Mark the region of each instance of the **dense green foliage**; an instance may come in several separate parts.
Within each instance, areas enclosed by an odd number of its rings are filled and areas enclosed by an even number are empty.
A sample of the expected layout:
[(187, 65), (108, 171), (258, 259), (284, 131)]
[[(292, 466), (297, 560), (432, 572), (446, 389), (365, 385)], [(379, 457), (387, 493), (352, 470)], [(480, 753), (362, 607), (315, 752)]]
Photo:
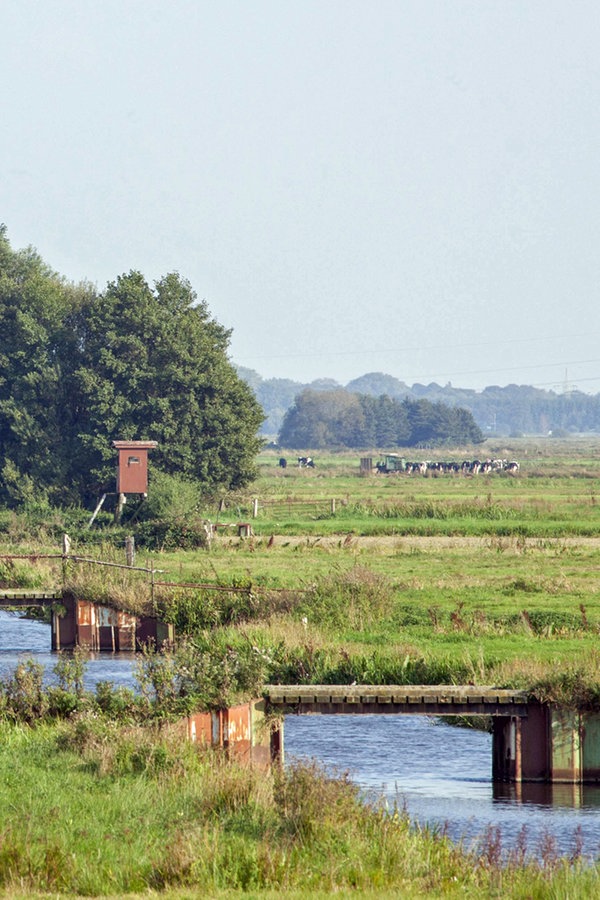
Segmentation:
[(123, 275), (100, 293), (88, 285), (73, 286), (50, 270), (33, 250), (13, 251), (2, 228), (0, 240), (0, 502), (11, 505), (34, 501), (89, 500), (114, 487), (115, 452), (111, 441), (141, 439), (159, 441), (151, 460), (157, 469), (210, 486), (238, 487), (248, 483), (255, 474), (255, 458), (260, 442), (256, 435), (263, 415), (249, 387), (237, 375), (227, 356), (229, 332), (212, 319), (204, 302), (199, 302), (188, 281), (171, 273), (150, 287), (139, 271)]
[(481, 442), (483, 437), (470, 412), (464, 409), (451, 407), (439, 402), (433, 403), (426, 400), (394, 400), (384, 395), (377, 397), (355, 394), (340, 390), (324, 391), (306, 390), (299, 395), (284, 417), (279, 437), (281, 447), (340, 448), (396, 447), (455, 445)]

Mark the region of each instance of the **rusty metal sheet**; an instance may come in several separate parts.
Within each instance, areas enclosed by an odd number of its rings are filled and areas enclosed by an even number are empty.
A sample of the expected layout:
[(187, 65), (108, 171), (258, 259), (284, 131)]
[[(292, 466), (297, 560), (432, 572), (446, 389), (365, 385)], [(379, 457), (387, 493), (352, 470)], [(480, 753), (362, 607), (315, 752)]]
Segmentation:
[(556, 709), (552, 708), (550, 712), (551, 718), (551, 747), (552, 781), (557, 782), (563, 781), (568, 782), (579, 781), (581, 776), (581, 754), (579, 713), (575, 711)]
[(550, 771), (550, 748), (549, 719), (547, 707), (532, 704), (528, 709), (528, 716), (521, 719), (520, 725), (521, 745), (521, 777), (523, 781), (539, 781), (548, 779)]
[(100, 627), (117, 627), (119, 615), (117, 611), (109, 607), (97, 605), (96, 610), (97, 622)]
[(212, 718), (210, 713), (197, 713), (187, 717), (188, 735), (189, 740), (209, 746), (212, 744)]
[(96, 609), (94, 604), (88, 601), (78, 599), (76, 602), (76, 610), (77, 626), (95, 626), (96, 622)]
[(251, 729), (250, 710), (249, 703), (237, 706), (227, 709), (226, 732), (226, 739), (229, 744), (251, 740)]
[(585, 712), (582, 716), (582, 755), (583, 759), (582, 768), (582, 780), (589, 782), (596, 782), (600, 781), (600, 713)]

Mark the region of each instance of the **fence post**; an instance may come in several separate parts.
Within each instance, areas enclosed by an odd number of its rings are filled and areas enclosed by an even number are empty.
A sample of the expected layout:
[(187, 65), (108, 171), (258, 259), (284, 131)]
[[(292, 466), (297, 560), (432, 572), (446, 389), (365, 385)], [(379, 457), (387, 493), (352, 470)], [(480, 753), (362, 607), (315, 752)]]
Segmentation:
[(332, 515), (335, 514), (336, 510), (336, 502), (335, 498), (332, 498), (331, 501), (331, 513)]
[(114, 517), (115, 524), (120, 524), (123, 508), (127, 501), (126, 495), (123, 493), (119, 493), (118, 496)]
[(258, 498), (254, 498), (253, 501), (253, 505), (252, 514), (253, 518), (257, 518), (258, 512)]
[(71, 540), (68, 534), (64, 533), (62, 539), (62, 587), (64, 591), (66, 579), (66, 569), (68, 556), (70, 552), (71, 546)]
[(155, 583), (154, 585), (155, 577), (154, 563), (152, 559), (151, 564), (151, 602), (153, 613), (156, 617), (155, 593)]

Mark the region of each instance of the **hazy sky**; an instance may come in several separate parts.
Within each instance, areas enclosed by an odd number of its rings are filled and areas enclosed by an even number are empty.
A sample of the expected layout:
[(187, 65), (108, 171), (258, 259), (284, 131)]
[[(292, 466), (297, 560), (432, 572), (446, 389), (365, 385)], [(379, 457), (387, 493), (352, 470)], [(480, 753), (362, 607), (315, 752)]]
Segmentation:
[(367, 372), (383, 371), (406, 381), (479, 388), (489, 384), (525, 383), (560, 390), (565, 386), (600, 392), (600, 4), (595, 0), (134, 0), (0, 0), (0, 215), (15, 249), (32, 243), (51, 266), (71, 280), (87, 279), (101, 287), (127, 270), (140, 269), (150, 281), (174, 270), (187, 277), (219, 322), (232, 329), (231, 359), (268, 377), (349, 380)]

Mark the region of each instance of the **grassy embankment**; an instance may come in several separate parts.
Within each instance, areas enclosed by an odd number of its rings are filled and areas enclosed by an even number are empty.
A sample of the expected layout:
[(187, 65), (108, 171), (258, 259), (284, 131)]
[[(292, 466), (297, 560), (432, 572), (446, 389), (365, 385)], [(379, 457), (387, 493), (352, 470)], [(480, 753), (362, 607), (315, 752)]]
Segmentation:
[(596, 870), (579, 859), (576, 839), (571, 860), (559, 859), (548, 840), (535, 863), (526, 860), (526, 839), (505, 860), (495, 829), (482, 836), (480, 846), (471, 852), (451, 844), (443, 835), (413, 826), (402, 811), (375, 809), (361, 803), (357, 790), (345, 777), (330, 779), (307, 765), (272, 775), (232, 765), (223, 757), (185, 742), (167, 727), (153, 733), (147, 728), (109, 726), (93, 716), (79, 716), (76, 721), (32, 729), (0, 723), (0, 814), (2, 822), (0, 849), (0, 888), (7, 896), (144, 896), (165, 895), (171, 898), (232, 895), (308, 897), (342, 896), (413, 897), (458, 897), (585, 898), (596, 895), (600, 886)]

